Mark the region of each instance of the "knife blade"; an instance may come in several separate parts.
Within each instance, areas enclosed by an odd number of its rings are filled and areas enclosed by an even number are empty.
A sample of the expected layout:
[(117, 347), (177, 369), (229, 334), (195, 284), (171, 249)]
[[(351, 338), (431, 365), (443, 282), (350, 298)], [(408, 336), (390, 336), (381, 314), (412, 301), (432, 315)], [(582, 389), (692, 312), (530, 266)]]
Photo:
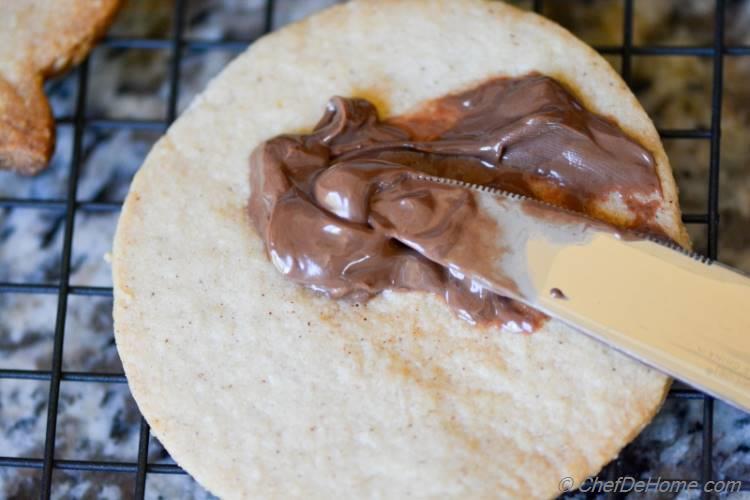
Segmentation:
[[(462, 187), (473, 191), (476, 202), (497, 226), (501, 251), (486, 262), (474, 258), (454, 264), (490, 290), (521, 301), (653, 367), (746, 411), (750, 411), (750, 278), (736, 270), (648, 235), (620, 230), (586, 216), (502, 190), (420, 174), (418, 179)], [(442, 256), (426, 256), (439, 260)]]

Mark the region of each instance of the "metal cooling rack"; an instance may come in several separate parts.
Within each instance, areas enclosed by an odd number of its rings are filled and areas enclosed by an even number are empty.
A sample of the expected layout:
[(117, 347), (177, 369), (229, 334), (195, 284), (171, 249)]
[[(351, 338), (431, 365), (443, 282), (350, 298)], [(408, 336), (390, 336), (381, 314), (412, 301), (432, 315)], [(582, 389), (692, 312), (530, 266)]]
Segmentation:
[[(56, 117), (57, 124), (67, 124), (73, 127), (67, 194), (64, 199), (0, 198), (0, 208), (36, 209), (64, 211), (64, 236), (62, 248), (59, 285), (0, 282), (0, 293), (53, 294), (58, 296), (51, 370), (0, 369), (0, 379), (24, 379), (50, 382), (44, 452), (43, 457), (0, 457), (0, 467), (42, 469), (41, 499), (50, 499), (53, 470), (105, 472), (135, 474), (134, 495), (136, 499), (144, 498), (147, 474), (187, 474), (179, 466), (172, 464), (150, 463), (148, 459), (150, 429), (141, 416), (137, 462), (121, 462), (80, 460), (60, 460), (55, 458), (55, 442), (61, 381), (125, 384), (126, 379), (123, 373), (94, 373), (62, 370), (63, 353), (68, 297), (72, 295), (112, 297), (112, 287), (70, 286), (72, 244), (76, 212), (112, 212), (121, 209), (121, 202), (77, 202), (77, 189), (82, 160), (84, 130), (120, 129), (164, 131), (176, 117), (182, 59), (185, 50), (242, 52), (255, 39), (207, 40), (184, 37), (187, 0), (174, 0), (172, 36), (162, 39), (127, 37), (107, 37), (99, 45), (110, 48), (148, 50), (167, 50), (171, 52), (166, 118), (162, 120), (116, 119), (86, 118), (86, 99), (89, 80), (88, 58), (76, 69), (77, 93), (74, 116)], [(683, 214), (683, 223), (705, 225), (708, 243), (707, 257), (717, 259), (719, 220), (719, 185), (723, 75), (723, 56), (750, 56), (750, 46), (726, 46), (724, 40), (725, 0), (716, 0), (712, 46), (633, 46), (634, 0), (623, 0), (623, 45), (594, 47), (602, 54), (621, 56), (621, 77), (631, 84), (631, 56), (695, 56), (713, 59), (710, 129), (663, 129), (658, 131), (663, 139), (710, 140), (710, 159), (707, 190), (708, 200), (705, 213)], [(668, 395), (670, 399), (702, 400), (703, 404), (702, 451), (700, 478), (678, 478), (688, 480), (697, 479), (703, 483), (714, 480), (712, 454), (714, 399), (691, 388), (673, 388)], [(610, 479), (619, 478), (624, 464), (618, 459), (606, 466), (600, 477)], [(265, 0), (263, 33), (269, 32), (273, 26), (274, 0)], [(532, 0), (535, 12), (543, 12), (544, 0)], [(741, 488), (750, 492), (750, 477)], [(616, 494), (608, 494), (608, 498), (617, 498)], [(710, 494), (704, 493), (704, 498), (711, 498)]]

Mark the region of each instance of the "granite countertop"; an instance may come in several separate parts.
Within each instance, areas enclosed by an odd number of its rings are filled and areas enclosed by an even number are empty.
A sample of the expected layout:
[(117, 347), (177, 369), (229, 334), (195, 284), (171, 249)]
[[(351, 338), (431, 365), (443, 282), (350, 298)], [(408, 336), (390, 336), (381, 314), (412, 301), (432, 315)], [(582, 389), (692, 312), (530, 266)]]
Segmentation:
[[(721, 154), (719, 259), (750, 272), (750, 94), (750, 57), (729, 56), (725, 56)], [(139, 414), (125, 384), (64, 382), (61, 386), (55, 458), (133, 462), (137, 456)], [(169, 52), (99, 48), (92, 54), (86, 112), (89, 117), (125, 119), (163, 119), (166, 112)], [(658, 127), (671, 129), (710, 128), (712, 59), (668, 56), (632, 58), (632, 87)], [(700, 478), (704, 408), (701, 400), (669, 399), (657, 417), (622, 454), (623, 473), (643, 477)], [(56, 283), (58, 279), (65, 215), (57, 209), (0, 209), (0, 282)], [(78, 198), (83, 201), (122, 201), (133, 174), (161, 132), (154, 130), (91, 127), (86, 130)], [(0, 294), (0, 368), (50, 369), (57, 300), (55, 295)], [(71, 295), (68, 308), (62, 369), (66, 371), (122, 372), (112, 335), (111, 298)], [(635, 2), (634, 41), (636, 45), (712, 45), (713, 0), (639, 0)], [(41, 457), (43, 453), (49, 383), (41, 381), (0, 379), (0, 456)], [(263, 0), (191, 0), (188, 11), (186, 37), (206, 39), (249, 39), (263, 32)], [(103, 257), (109, 252), (118, 212), (80, 210), (75, 219), (71, 284), (81, 286), (111, 286), (109, 267)], [(622, 2), (612, 0), (548, 1), (545, 13), (594, 45), (616, 45), (622, 43)], [(713, 464), (716, 478), (750, 479), (750, 416), (717, 402), (714, 409)], [(709, 140), (665, 140), (678, 184), (684, 213), (697, 214), (706, 212), (709, 156)], [(51, 168), (33, 180), (0, 172), (0, 197), (64, 199), (71, 156), (72, 125), (63, 123), (58, 126), (58, 144)], [(134, 474), (54, 471), (53, 498), (132, 498)], [(172, 5), (161, 0), (131, 0), (111, 31), (114, 35), (161, 37), (169, 35)], [(180, 110), (236, 55), (231, 51), (186, 50), (181, 69)], [(205, 498), (212, 497), (188, 476), (148, 474), (146, 498)], [(41, 476), (39, 470), (0, 468), (0, 498), (36, 498)], [(727, 44), (750, 44), (750, 0), (731, 0), (727, 2)], [(74, 115), (77, 81), (73, 73), (47, 84), (56, 117)], [(275, 23), (277, 27), (334, 2), (330, 0), (276, 0)], [(706, 249), (705, 225), (689, 225), (697, 251)], [(152, 437), (149, 460), (168, 463), (171, 459)], [(608, 57), (616, 68), (620, 57)]]

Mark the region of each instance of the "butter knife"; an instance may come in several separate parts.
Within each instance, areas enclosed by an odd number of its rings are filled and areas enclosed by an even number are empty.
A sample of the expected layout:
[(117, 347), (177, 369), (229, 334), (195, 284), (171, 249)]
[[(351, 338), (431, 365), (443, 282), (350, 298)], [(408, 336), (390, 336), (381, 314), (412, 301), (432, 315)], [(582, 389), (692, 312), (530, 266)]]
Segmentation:
[[(475, 201), (497, 226), (499, 254), (486, 258), (451, 256), (451, 262), (464, 273), (496, 292), (521, 301), (653, 367), (746, 411), (750, 411), (750, 277), (717, 262), (646, 235), (621, 231), (587, 217), (509, 192), (442, 178), (420, 175), (418, 179), (467, 188), (474, 193)], [(444, 255), (428, 255), (430, 259), (441, 261)]]

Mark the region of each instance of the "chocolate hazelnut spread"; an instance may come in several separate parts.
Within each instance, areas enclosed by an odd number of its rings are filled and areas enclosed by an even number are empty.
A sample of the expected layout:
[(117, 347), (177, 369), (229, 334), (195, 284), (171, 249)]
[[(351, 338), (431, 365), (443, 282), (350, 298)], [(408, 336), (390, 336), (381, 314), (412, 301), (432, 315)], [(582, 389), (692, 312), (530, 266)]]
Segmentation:
[(374, 106), (365, 99), (333, 97), (319, 123), (310, 134), (282, 135), (262, 143), (251, 155), (249, 211), (253, 224), (263, 238), (272, 263), (287, 278), (333, 297), (362, 301), (386, 289), (419, 290), (439, 294), (459, 316), (473, 323), (492, 323), (519, 331), (533, 331), (547, 319), (545, 315), (516, 301), (493, 293), (462, 273), (459, 263), (482, 258), (483, 253), (503, 251), (494, 244), (496, 225), (487, 223), (470, 190), (453, 185), (435, 183), (416, 177), (420, 173), (500, 188), (592, 215), (597, 201), (618, 197), (636, 217), (630, 224), (643, 226), (655, 210), (654, 201), (660, 199), (660, 185), (651, 154), (606, 119), (588, 111), (554, 79), (536, 74), (518, 78), (495, 78), (469, 90), (432, 101), (413, 114), (380, 121)]

